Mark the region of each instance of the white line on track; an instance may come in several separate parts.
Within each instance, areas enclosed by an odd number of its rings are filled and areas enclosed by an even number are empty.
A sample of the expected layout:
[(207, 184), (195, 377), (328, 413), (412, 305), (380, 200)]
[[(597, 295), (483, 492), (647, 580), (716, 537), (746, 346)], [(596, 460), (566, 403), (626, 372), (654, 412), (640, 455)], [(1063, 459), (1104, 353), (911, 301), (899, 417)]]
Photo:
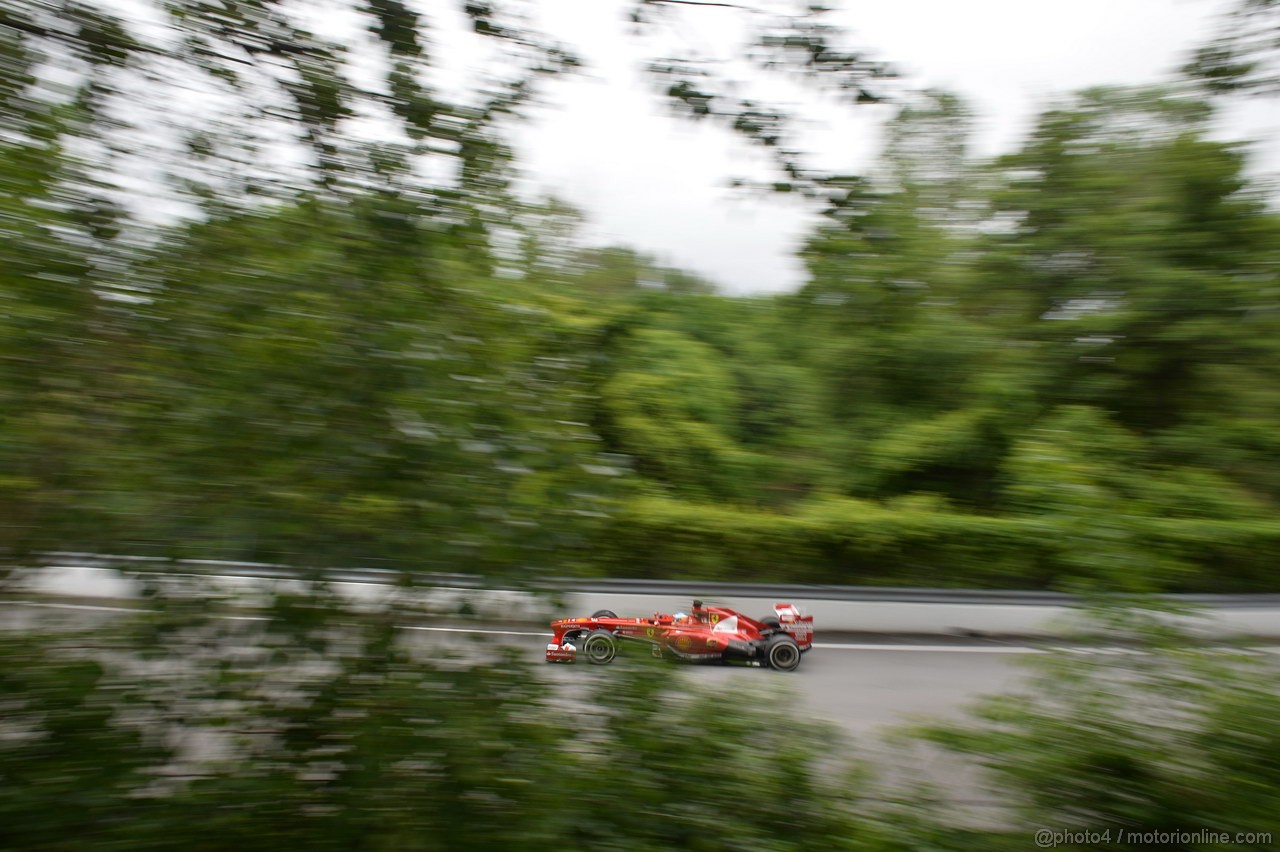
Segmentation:
[(905, 651), (939, 653), (973, 653), (1006, 654), (1045, 653), (1045, 649), (1021, 646), (980, 646), (889, 644), (855, 643), (816, 643), (812, 646), (816, 649), (831, 650), (849, 650), (872, 651), (901, 652)]
[(0, 601), (0, 604), (12, 606), (67, 609), (85, 611), (124, 612), (139, 612), (143, 610), (137, 608), (99, 605), (70, 604), (30, 601)]
[[(1145, 655), (1149, 652), (1117, 647), (1078, 647), (1060, 646), (1038, 647), (1011, 645), (984, 645), (980, 646), (871, 643), (815, 643), (814, 649), (880, 652), (952, 653), (983, 654), (1043, 654), (1057, 651), (1085, 655)], [(518, 631), (481, 628), (443, 627), (405, 625), (405, 629), (426, 632), (539, 637), (546, 638), (554, 634), (541, 631)], [(27, 601), (0, 601), (0, 605), (36, 607), (88, 611), (134, 613), (143, 612), (138, 608), (98, 605)], [(1278, 645), (1231, 649), (1244, 654), (1269, 653), (1280, 653)], [(229, 620), (254, 621), (268, 620), (266, 616), (227, 615), (219, 617)]]
[(420, 631), (451, 633), (464, 633), (494, 635), (535, 636), (544, 638), (553, 636), (554, 634), (546, 632), (514, 631), (470, 628), (436, 627), (405, 625), (404, 629)]

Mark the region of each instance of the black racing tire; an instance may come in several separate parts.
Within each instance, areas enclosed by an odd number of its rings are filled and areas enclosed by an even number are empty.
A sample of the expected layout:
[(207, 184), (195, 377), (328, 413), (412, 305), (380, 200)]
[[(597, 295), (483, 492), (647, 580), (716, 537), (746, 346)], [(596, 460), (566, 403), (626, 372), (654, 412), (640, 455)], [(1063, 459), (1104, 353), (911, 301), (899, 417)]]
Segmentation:
[(769, 667), (781, 671), (793, 671), (799, 666), (802, 656), (800, 647), (793, 638), (785, 634), (775, 634), (769, 638), (765, 651), (765, 659)]
[(780, 631), (781, 627), (780, 621), (775, 616), (767, 616), (760, 619), (759, 623), (769, 628)]
[(593, 665), (603, 665), (612, 662), (617, 654), (617, 641), (613, 634), (608, 631), (598, 629), (590, 632), (579, 646), (578, 653)]
[(598, 610), (591, 615), (591, 618), (618, 618), (617, 614), (610, 610), (604, 609), (606, 610)]

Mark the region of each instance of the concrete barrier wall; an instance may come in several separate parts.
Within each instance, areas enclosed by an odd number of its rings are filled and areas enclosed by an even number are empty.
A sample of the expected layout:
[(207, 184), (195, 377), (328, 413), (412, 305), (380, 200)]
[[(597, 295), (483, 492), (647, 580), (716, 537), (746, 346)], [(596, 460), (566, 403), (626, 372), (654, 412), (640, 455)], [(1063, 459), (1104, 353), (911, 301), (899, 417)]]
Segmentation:
[[(773, 603), (788, 600), (814, 616), (817, 631), (896, 634), (1054, 637), (1068, 631), (1083, 611), (1066, 596), (1030, 593), (1021, 601), (1018, 593), (991, 593), (986, 601), (982, 592), (926, 590), (865, 590), (866, 599), (858, 599), (857, 590), (720, 584), (720, 593), (706, 599), (757, 618), (772, 613)], [(619, 589), (606, 582), (575, 588), (568, 581), (543, 592), (509, 589), (486, 589), (454, 583), (406, 590), (378, 578), (351, 578), (332, 583), (333, 590), (357, 605), (375, 605), (392, 597), (410, 597), (414, 603), (441, 617), (475, 616), (489, 621), (544, 625), (554, 617), (586, 615), (605, 608), (627, 617), (688, 609), (700, 585), (657, 582), (648, 593), (641, 582), (629, 581)], [(21, 571), (16, 583), (25, 593), (56, 598), (124, 602), (140, 598), (147, 583), (163, 584), (171, 593), (229, 596), (251, 604), (277, 591), (302, 588), (304, 582), (284, 576), (261, 577), (258, 570), (232, 574), (225, 564), (210, 572), (155, 571), (127, 572), (112, 568), (80, 565), (57, 565)], [(1280, 603), (1275, 596), (1233, 596), (1210, 604), (1202, 600), (1171, 598), (1180, 603), (1200, 606), (1196, 615), (1173, 619), (1205, 636), (1243, 635), (1280, 640)]]

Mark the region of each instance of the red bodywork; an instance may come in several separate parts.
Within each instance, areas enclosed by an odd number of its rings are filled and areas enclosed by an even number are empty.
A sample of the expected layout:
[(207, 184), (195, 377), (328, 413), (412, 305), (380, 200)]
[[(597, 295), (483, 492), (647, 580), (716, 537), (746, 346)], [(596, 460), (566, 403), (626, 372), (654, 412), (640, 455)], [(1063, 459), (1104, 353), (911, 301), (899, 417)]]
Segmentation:
[(570, 618), (552, 621), (554, 636), (546, 651), (547, 662), (574, 662), (583, 641), (597, 631), (606, 631), (619, 640), (647, 644), (654, 656), (668, 656), (692, 662), (739, 662), (764, 666), (771, 637), (781, 633), (790, 636), (802, 653), (811, 649), (813, 641), (813, 616), (802, 616), (798, 609), (789, 603), (776, 603), (774, 611), (778, 626), (769, 625), (728, 608), (717, 606), (700, 606), (696, 604), (689, 615), (682, 618), (666, 614), (637, 618), (603, 617)]

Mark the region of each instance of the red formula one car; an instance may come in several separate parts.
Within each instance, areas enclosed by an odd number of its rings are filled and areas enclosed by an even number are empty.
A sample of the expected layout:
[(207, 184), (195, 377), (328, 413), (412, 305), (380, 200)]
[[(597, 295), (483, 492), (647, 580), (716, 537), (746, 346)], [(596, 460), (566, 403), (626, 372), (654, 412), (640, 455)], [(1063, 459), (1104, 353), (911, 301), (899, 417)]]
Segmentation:
[(693, 662), (741, 664), (767, 667), (784, 671), (794, 670), (813, 643), (813, 617), (801, 615), (796, 607), (788, 603), (775, 604), (775, 615), (756, 620), (724, 607), (703, 605), (702, 601), (694, 600), (691, 614), (658, 614), (645, 618), (620, 618), (612, 611), (600, 610), (588, 618), (574, 618), (552, 621), (554, 636), (546, 651), (547, 662), (575, 662), (580, 653), (591, 664), (606, 664), (614, 659), (621, 643), (645, 643), (655, 657), (668, 657)]

